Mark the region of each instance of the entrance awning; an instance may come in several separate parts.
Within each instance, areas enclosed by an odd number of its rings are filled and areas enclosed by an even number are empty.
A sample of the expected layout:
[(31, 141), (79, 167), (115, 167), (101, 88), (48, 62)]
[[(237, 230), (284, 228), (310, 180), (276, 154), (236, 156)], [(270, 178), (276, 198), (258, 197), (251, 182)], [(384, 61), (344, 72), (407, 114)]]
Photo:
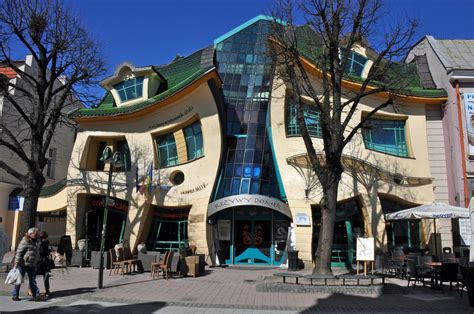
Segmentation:
[(277, 199), (261, 195), (251, 194), (243, 194), (239, 195), (236, 195), (223, 198), (213, 202), (208, 205), (208, 217), (218, 212), (227, 208), (241, 206), (260, 206), (269, 208), (277, 211), (291, 218), (292, 216), (288, 204), (284, 203)]

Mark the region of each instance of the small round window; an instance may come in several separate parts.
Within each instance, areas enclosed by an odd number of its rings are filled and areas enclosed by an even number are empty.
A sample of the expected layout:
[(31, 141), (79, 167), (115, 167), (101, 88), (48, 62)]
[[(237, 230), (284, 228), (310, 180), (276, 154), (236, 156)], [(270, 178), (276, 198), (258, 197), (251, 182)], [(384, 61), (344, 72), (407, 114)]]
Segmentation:
[(179, 185), (183, 183), (185, 178), (184, 173), (180, 171), (176, 171), (172, 173), (170, 177), (170, 181), (175, 185)]

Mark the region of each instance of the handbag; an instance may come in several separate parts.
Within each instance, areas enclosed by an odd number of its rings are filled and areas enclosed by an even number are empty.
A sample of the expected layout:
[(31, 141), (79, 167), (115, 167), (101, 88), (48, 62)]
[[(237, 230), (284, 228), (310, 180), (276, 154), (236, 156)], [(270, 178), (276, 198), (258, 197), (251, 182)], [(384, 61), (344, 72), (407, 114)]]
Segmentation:
[(15, 285), (19, 285), (23, 283), (23, 277), (21, 274), (20, 270), (17, 268), (13, 268), (8, 274), (5, 281), (5, 284)]

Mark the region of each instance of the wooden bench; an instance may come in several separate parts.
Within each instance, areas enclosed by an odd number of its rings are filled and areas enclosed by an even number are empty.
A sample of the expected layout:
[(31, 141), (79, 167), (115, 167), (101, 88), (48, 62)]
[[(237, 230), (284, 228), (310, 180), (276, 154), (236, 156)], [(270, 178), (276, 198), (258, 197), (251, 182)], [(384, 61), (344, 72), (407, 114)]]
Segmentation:
[(309, 278), (311, 286), (313, 284), (313, 280), (324, 280), (324, 285), (327, 285), (327, 280), (330, 279), (337, 279), (337, 277), (333, 275), (307, 275), (303, 277), (308, 280)]
[(374, 280), (379, 279), (383, 280), (382, 281), (382, 284), (385, 284), (385, 275), (380, 275), (372, 274), (374, 275), (370, 275), (364, 276), (365, 278), (370, 279), (371, 285), (373, 285)]
[(278, 277), (282, 277), (283, 279), (283, 283), (286, 283), (286, 278), (295, 278), (296, 284), (300, 283), (298, 282), (299, 278), (304, 278), (304, 275), (299, 274), (295, 273), (275, 273), (274, 276)]
[(373, 285), (374, 280), (377, 279), (382, 279), (382, 282), (384, 285), (385, 281), (385, 276), (375, 275), (365, 275), (367, 276), (357, 275), (348, 274), (344, 275), (340, 275), (336, 277), (339, 279), (342, 279), (343, 281), (343, 285), (345, 285), (345, 280), (356, 280), (358, 285), (360, 284), (360, 280), (366, 280), (370, 279), (370, 284)]
[(342, 279), (343, 281), (343, 285), (346, 285), (345, 281), (348, 280), (357, 280), (357, 285), (359, 285), (360, 281), (360, 279), (364, 279), (366, 277), (358, 275), (344, 274), (346, 275), (341, 275), (337, 276), (338, 279)]

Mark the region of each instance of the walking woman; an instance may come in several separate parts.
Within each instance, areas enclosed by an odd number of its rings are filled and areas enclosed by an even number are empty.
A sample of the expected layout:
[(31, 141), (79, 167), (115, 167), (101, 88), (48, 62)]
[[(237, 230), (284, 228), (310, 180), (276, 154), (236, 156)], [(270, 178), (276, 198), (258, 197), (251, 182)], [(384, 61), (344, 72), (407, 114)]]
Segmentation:
[[(36, 283), (36, 265), (38, 261), (39, 249), (39, 244), (37, 240), (39, 233), (39, 229), (34, 227), (29, 229), (27, 233), (20, 242), (17, 249), (14, 260), (14, 267), (19, 269), (20, 273), (25, 277), (25, 273), (28, 274), (29, 284), (33, 297), (35, 301), (39, 301), (43, 299), (40, 294), (39, 290)], [(20, 285), (15, 285), (13, 289), (13, 293), (12, 300), (16, 301), (20, 301), (19, 295)]]
[(44, 231), (40, 233), (39, 254), (39, 259), (36, 270), (36, 275), (43, 275), (43, 278), (45, 290), (44, 296), (51, 297), (49, 281), (51, 269), (52, 269), (52, 261), (50, 255), (52, 251), (50, 245), (47, 232)]

